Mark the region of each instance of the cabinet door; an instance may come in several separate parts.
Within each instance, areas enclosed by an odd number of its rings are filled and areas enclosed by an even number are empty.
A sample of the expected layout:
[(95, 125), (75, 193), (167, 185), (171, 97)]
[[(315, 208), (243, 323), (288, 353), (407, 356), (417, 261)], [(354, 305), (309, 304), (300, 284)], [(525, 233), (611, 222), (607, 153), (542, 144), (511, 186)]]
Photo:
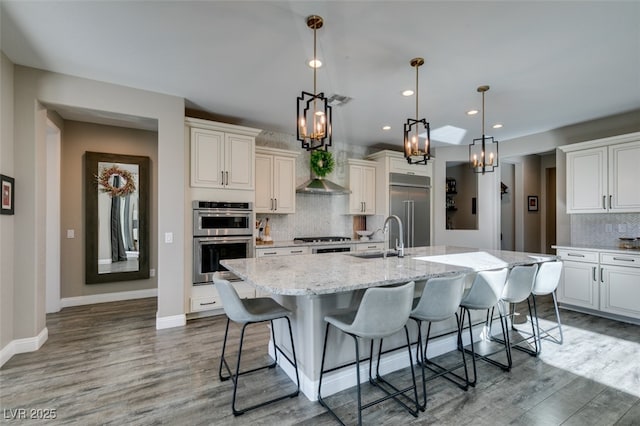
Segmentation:
[(605, 312), (632, 317), (640, 318), (640, 268), (602, 265), (602, 282), (600, 286), (600, 309)]
[(274, 213), (295, 213), (295, 183), (296, 171), (295, 158), (273, 156), (273, 187), (274, 209)]
[(364, 203), (364, 214), (375, 214), (376, 198), (375, 200), (376, 188), (376, 171), (374, 167), (362, 167), (362, 200)]
[(608, 206), (610, 211), (621, 212), (640, 212), (640, 190), (637, 183), (640, 182), (640, 141), (622, 144), (609, 146), (609, 195)]
[(223, 187), (224, 181), (224, 171), (223, 167), (224, 161), (224, 146), (225, 134), (221, 132), (211, 130), (192, 128), (190, 132), (191, 144), (191, 186), (196, 187), (219, 188)]
[(349, 188), (351, 191), (349, 198), (349, 212), (353, 214), (364, 214), (363, 185), (363, 166), (355, 165), (349, 165)]
[(568, 261), (564, 261), (562, 277), (558, 287), (557, 296), (559, 301), (567, 304), (594, 309), (598, 309), (599, 302), (598, 299), (598, 264)]
[(226, 134), (225, 143), (225, 188), (234, 189), (254, 189), (253, 171), (254, 165), (254, 147), (255, 141), (253, 137), (230, 134)]
[(273, 207), (273, 196), (272, 192), (273, 182), (273, 156), (270, 155), (256, 154), (255, 159), (255, 170), (256, 175), (254, 208), (256, 213), (270, 213)]
[(601, 147), (567, 153), (567, 213), (599, 213), (607, 211), (607, 176), (606, 172), (607, 162), (607, 147)]

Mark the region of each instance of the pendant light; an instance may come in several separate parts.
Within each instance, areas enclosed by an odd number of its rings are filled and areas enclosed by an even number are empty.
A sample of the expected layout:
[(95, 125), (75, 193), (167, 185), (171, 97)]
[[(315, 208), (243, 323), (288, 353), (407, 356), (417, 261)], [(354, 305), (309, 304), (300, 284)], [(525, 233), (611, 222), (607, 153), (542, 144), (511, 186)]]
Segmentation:
[(323, 26), (323, 18), (316, 15), (311, 15), (306, 18), (306, 22), (308, 27), (313, 30), (313, 38), (314, 42), (313, 53), (313, 59), (309, 64), (313, 69), (313, 93), (302, 91), (301, 95), (297, 98), (297, 140), (301, 142), (302, 148), (311, 151), (321, 149), (327, 150), (332, 143), (332, 123), (331, 108), (323, 92), (317, 93), (316, 78), (316, 69), (321, 65), (317, 58), (316, 51), (317, 40), (316, 35), (317, 30)]
[(487, 85), (484, 85), (477, 88), (478, 92), (482, 93), (482, 137), (473, 140), (472, 144), (469, 145), (469, 162), (470, 166), (475, 173), (480, 173), (493, 172), (496, 167), (498, 167), (498, 141), (495, 141), (493, 137), (489, 137), (485, 135), (485, 93), (491, 88)]
[[(416, 102), (415, 109), (416, 119), (408, 118), (404, 126), (404, 155), (409, 164), (426, 164), (431, 157), (430, 150), (430, 126), (426, 119), (418, 119), (419, 92), (418, 77), (419, 67), (424, 64), (424, 58), (415, 58), (410, 61), (410, 65), (416, 69), (416, 87), (415, 94)], [(425, 136), (424, 149), (420, 149), (420, 131), (421, 125)]]

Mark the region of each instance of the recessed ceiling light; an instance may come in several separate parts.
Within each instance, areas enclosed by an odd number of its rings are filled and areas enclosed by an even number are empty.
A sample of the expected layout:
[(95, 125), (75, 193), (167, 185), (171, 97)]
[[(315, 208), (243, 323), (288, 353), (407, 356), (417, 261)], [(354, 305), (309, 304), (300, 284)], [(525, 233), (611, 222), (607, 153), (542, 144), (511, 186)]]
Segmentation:
[(389, 125), (385, 125), (382, 127), (383, 128), (381, 129), (386, 131), (391, 129), (391, 126)]
[(308, 62), (308, 66), (312, 68), (319, 68), (322, 66), (322, 62), (318, 59), (313, 59)]
[(470, 115), (474, 115), (478, 114), (479, 111), (475, 109), (471, 110), (470, 110), (465, 114)]
[(498, 129), (503, 127), (503, 125), (499, 123), (495, 124), (492, 126), (494, 129)]
[(410, 90), (404, 90), (402, 93), (402, 95), (406, 97), (411, 96), (414, 94), (414, 91), (409, 89)]

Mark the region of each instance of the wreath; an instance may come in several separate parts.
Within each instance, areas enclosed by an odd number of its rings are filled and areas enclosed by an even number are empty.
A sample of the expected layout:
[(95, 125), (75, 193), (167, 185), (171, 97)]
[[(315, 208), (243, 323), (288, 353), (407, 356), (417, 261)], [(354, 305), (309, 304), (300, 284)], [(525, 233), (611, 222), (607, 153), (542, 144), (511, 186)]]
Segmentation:
[(335, 164), (331, 152), (319, 150), (311, 152), (310, 161), (310, 165), (311, 169), (315, 175), (321, 178), (325, 176), (333, 171)]
[[(136, 191), (136, 187), (133, 176), (129, 171), (121, 169), (117, 165), (112, 165), (111, 167), (103, 169), (97, 178), (99, 184), (101, 188), (98, 188), (103, 192), (108, 193), (110, 197), (123, 197), (131, 194)], [(117, 187), (112, 185), (112, 177), (116, 176), (119, 176), (124, 181), (122, 185)]]

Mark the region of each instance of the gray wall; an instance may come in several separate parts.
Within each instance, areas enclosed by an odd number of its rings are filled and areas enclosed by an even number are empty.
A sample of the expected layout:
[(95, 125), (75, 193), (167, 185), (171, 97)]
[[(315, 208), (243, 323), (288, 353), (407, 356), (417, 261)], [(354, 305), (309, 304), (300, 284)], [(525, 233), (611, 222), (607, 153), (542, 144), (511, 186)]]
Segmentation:
[[(84, 155), (86, 151), (131, 155), (148, 156), (151, 161), (150, 173), (151, 191), (149, 198), (150, 207), (157, 203), (157, 146), (158, 136), (157, 132), (66, 120), (62, 131), (61, 156), (61, 180), (65, 189), (61, 192), (61, 298), (114, 292), (157, 288), (157, 277), (142, 280), (86, 285), (84, 272), (85, 240), (84, 217), (85, 206), (84, 193)], [(157, 269), (157, 209), (150, 208), (150, 268)], [(70, 240), (65, 237), (67, 229), (75, 229), (75, 238)]]

